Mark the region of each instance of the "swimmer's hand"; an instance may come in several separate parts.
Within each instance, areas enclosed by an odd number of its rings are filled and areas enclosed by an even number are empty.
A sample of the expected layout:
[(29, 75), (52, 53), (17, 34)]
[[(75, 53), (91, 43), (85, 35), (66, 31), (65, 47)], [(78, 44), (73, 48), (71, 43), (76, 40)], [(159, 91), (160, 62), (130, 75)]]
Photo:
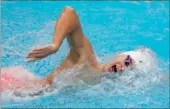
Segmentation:
[(30, 52), (28, 54), (26, 58), (28, 58), (28, 62), (30, 62), (42, 59), (43, 58), (47, 57), (47, 56), (52, 54), (56, 52), (57, 50), (57, 48), (55, 44), (50, 44), (48, 45), (47, 45), (41, 48), (34, 49)]

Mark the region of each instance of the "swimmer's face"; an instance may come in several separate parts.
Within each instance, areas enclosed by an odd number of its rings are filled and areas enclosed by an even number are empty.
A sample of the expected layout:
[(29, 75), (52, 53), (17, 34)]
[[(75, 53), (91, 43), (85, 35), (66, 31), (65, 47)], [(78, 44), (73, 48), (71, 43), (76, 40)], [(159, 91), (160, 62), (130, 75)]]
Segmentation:
[(131, 55), (127, 55), (121, 54), (122, 55), (117, 55), (115, 59), (104, 66), (104, 71), (107, 72), (121, 72), (125, 70), (131, 66), (132, 66), (133, 62), (133, 59), (129, 56)]

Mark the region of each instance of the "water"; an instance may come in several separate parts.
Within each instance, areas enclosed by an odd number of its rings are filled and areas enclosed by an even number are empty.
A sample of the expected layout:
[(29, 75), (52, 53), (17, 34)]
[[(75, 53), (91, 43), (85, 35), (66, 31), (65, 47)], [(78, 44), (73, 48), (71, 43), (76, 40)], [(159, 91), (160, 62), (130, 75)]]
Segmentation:
[[(39, 77), (44, 77), (54, 70), (57, 65), (59, 65), (67, 54), (69, 50), (65, 40), (57, 54), (50, 56), (45, 59), (31, 63), (27, 63), (25, 59), (26, 54), (33, 48), (41, 46), (50, 43), (54, 29), (55, 21), (58, 17), (64, 6), (68, 5), (74, 8), (79, 16), (83, 29), (83, 31), (92, 44), (96, 55), (98, 56), (98, 60), (105, 63), (117, 53), (130, 50), (133, 50), (141, 46), (147, 47), (151, 53), (153, 58), (148, 60), (149, 61), (153, 60), (153, 66), (157, 67), (150, 70), (146, 69), (140, 71), (135, 69), (121, 75), (107, 74), (109, 73), (103, 74), (100, 82), (96, 84), (89, 84), (82, 80), (80, 80), (74, 84), (67, 84), (70, 83), (64, 80), (85, 72), (75, 72), (71, 69), (65, 73), (56, 78), (55, 85), (51, 86), (47, 91), (39, 92), (40, 96), (43, 92), (44, 96), (32, 97), (18, 98), (13, 95), (6, 94), (10, 97), (13, 96), (16, 100), (12, 102), (3, 102), (2, 107), (11, 108), (16, 108), (20, 107), (27, 108), (46, 107), (56, 108), (63, 107), (61, 108), (72, 107), (96, 108), (103, 107), (120, 107), (129, 108), (133, 107), (144, 108), (169, 108), (169, 45), (169, 2), (137, 2), (133, 1), (127, 2), (117, 2), (113, 1), (103, 2), (96, 1), (90, 2), (81, 1), (79, 2), (75, 1), (71, 2), (66, 1), (62, 2), (52, 2), (48, 1), (44, 2), (37, 1), (33, 2), (28, 1), (26, 2), (8, 2), (4, 1), (1, 6), (2, 12), (2, 36), (1, 40), (2, 48), (2, 60), (1, 67), (22, 66)], [(156, 59), (152, 54), (156, 54)], [(22, 102), (17, 102), (17, 100), (22, 100)]]

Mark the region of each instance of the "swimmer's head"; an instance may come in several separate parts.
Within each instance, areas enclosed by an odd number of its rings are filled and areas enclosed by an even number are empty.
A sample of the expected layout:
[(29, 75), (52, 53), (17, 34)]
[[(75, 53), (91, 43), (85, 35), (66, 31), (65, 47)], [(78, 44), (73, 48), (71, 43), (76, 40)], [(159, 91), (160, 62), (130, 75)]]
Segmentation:
[(130, 56), (132, 55), (124, 54), (120, 54), (116, 56), (115, 59), (108, 63), (104, 65), (104, 72), (122, 72), (131, 67), (135, 62), (135, 60)]
[(139, 48), (133, 51), (130, 51), (118, 54), (112, 61), (104, 65), (103, 70), (105, 72), (121, 72), (133, 67), (134, 69), (134, 67), (140, 70), (148, 69), (146, 70), (152, 69), (157, 66), (156, 56), (154, 52), (152, 52), (149, 48), (143, 47), (141, 48)]

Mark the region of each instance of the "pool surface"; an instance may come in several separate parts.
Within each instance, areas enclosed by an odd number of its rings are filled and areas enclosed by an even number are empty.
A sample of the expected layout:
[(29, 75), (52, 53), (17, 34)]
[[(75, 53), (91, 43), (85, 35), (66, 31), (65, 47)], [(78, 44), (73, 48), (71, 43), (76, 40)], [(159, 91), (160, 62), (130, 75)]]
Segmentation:
[[(118, 2), (114, 1), (110, 1), (106, 2), (102, 1), (93, 1), (89, 2), (83, 1), (74, 1), (70, 2), (66, 1), (58, 1), (54, 2), (50, 1), (33, 1), (35, 2), (27, 1), (23, 2), (19, 1), (13, 1), (11, 2), (3, 1), (1, 5), (1, 18), (2, 24), (1, 28), (2, 32), (1, 42), (2, 52), (2, 60), (1, 67), (22, 66), (29, 71), (32, 72), (39, 77), (44, 77), (50, 74), (61, 62), (65, 57), (69, 50), (66, 40), (63, 43), (58, 53), (48, 57), (42, 60), (31, 63), (27, 63), (25, 57), (32, 48), (42, 46), (51, 42), (54, 29), (55, 22), (64, 7), (69, 6), (73, 7), (76, 11), (80, 19), (84, 33), (93, 45), (94, 51), (97, 56), (99, 61), (103, 62), (107, 61), (109, 56), (116, 53), (135, 49), (142, 46), (147, 48), (156, 55), (155, 61), (156, 59), (158, 62), (158, 66), (152, 70), (144, 73), (136, 72), (124, 74), (120, 76), (112, 74), (104, 74), (100, 83), (92, 85), (80, 80), (79, 82), (73, 85), (65, 85), (64, 79), (62, 84), (62, 80), (60, 88), (56, 88), (54, 92), (34, 99), (28, 100), (24, 98), (19, 102), (4, 102), (1, 104), (2, 108), (69, 108), (67, 107), (76, 108), (112, 108), (110, 107), (119, 108), (169, 108), (169, 13), (169, 2), (167, 1), (162, 2), (158, 1), (152, 2), (147, 1), (143, 2), (132, 1), (128, 2), (122, 1)], [(156, 66), (156, 62), (152, 64)], [(70, 73), (74, 75), (74, 71)], [(66, 74), (61, 76), (65, 77)]]

